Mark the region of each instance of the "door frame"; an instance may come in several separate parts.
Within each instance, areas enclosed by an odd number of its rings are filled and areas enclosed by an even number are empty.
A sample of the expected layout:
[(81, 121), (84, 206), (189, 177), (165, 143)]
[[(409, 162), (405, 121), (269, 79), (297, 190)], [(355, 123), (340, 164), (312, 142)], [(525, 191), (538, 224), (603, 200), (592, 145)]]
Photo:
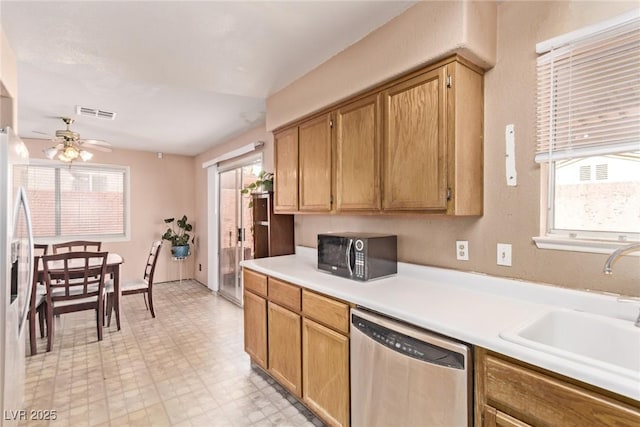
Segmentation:
[(263, 152), (260, 152), (236, 158), (224, 162), (211, 164), (207, 166), (207, 188), (208, 198), (207, 208), (208, 236), (207, 240), (208, 252), (207, 261), (208, 265), (207, 286), (211, 291), (218, 292), (220, 288), (219, 278), (220, 264), (219, 250), (220, 244), (219, 225), (220, 227), (220, 177), (220, 173), (228, 170), (255, 162), (259, 160), (264, 169), (264, 157)]

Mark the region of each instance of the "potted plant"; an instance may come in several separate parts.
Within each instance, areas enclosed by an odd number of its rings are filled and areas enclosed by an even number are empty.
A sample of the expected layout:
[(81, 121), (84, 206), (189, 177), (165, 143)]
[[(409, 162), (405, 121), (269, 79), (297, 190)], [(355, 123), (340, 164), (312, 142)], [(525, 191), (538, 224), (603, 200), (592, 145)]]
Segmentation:
[(273, 191), (273, 182), (274, 174), (270, 172), (261, 171), (258, 176), (256, 181), (247, 185), (244, 189), (240, 190), (242, 194), (247, 194), (256, 192), (269, 191)]
[(171, 252), (174, 257), (184, 258), (189, 255), (189, 239), (193, 244), (194, 237), (187, 233), (192, 231), (193, 227), (188, 221), (187, 216), (183, 215), (182, 219), (175, 220), (175, 218), (170, 218), (164, 219), (165, 224), (170, 224), (170, 226), (162, 236), (162, 240), (167, 240), (171, 242), (172, 246)]

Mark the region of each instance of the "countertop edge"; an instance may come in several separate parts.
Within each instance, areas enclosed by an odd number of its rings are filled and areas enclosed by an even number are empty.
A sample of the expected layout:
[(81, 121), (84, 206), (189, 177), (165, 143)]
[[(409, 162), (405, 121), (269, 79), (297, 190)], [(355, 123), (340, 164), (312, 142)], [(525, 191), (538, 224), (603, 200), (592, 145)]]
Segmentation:
[[(473, 345), (478, 346), (629, 398), (640, 402), (640, 375), (636, 381), (581, 363), (507, 341), (498, 335), (509, 326), (500, 326), (502, 330), (496, 330), (496, 326), (505, 323), (513, 325), (557, 308), (582, 309), (580, 299), (593, 299), (596, 304), (610, 301), (613, 297), (553, 287), (532, 290), (542, 294), (539, 302), (526, 301), (511, 295), (495, 295), (485, 289), (475, 289), (467, 285), (434, 282), (428, 275), (449, 274), (464, 281), (468, 280), (485, 281), (491, 286), (491, 281), (504, 282), (511, 286), (540, 286), (533, 283), (444, 269), (411, 265), (407, 265), (416, 272), (425, 274), (425, 278), (421, 279), (400, 273), (390, 279), (382, 279), (364, 283), (337, 277), (313, 268), (316, 261), (313, 257), (314, 251), (307, 248), (297, 248), (298, 254), (278, 257), (242, 261), (241, 266), (356, 305)], [(442, 292), (444, 288), (452, 293), (451, 312), (436, 314), (422, 314), (420, 309), (405, 310), (384, 286), (397, 285), (399, 279), (412, 292), (418, 290)], [(468, 310), (470, 298), (493, 305), (499, 310), (508, 308), (507, 319), (475, 319), (467, 310), (463, 312), (466, 303)], [(548, 304), (558, 295), (545, 296), (544, 292), (562, 294), (567, 299), (575, 298), (577, 307)], [(478, 310), (478, 316), (492, 317), (486, 308)], [(454, 313), (458, 305), (461, 313)], [(413, 295), (412, 300), (421, 299)]]

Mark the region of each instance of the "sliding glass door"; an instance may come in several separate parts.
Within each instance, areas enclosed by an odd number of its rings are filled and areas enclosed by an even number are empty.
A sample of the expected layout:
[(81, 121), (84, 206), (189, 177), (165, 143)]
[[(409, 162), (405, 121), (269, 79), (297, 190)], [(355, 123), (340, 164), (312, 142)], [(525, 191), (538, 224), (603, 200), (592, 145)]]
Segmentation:
[(219, 264), (219, 291), (221, 295), (239, 304), (242, 303), (242, 280), (240, 261), (253, 258), (252, 253), (253, 249), (252, 212), (250, 206), (251, 196), (241, 194), (241, 190), (249, 184), (256, 181), (258, 175), (261, 170), (261, 159), (246, 162), (242, 164), (237, 164), (226, 169), (220, 168), (219, 177)]

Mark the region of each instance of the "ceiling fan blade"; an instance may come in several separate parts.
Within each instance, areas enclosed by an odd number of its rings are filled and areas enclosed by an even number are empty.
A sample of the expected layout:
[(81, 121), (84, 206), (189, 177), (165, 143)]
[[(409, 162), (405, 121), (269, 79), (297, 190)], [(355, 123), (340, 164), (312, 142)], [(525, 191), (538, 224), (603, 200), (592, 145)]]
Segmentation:
[(87, 145), (82, 149), (87, 148), (94, 151), (107, 152), (112, 152), (112, 148), (96, 145)]
[(32, 130), (32, 133), (46, 136), (51, 138), (53, 136), (49, 133), (45, 132), (36, 130)]
[(84, 144), (94, 146), (96, 146), (111, 147), (111, 144), (107, 142), (102, 140), (90, 139), (84, 139), (80, 141), (80, 144)]

